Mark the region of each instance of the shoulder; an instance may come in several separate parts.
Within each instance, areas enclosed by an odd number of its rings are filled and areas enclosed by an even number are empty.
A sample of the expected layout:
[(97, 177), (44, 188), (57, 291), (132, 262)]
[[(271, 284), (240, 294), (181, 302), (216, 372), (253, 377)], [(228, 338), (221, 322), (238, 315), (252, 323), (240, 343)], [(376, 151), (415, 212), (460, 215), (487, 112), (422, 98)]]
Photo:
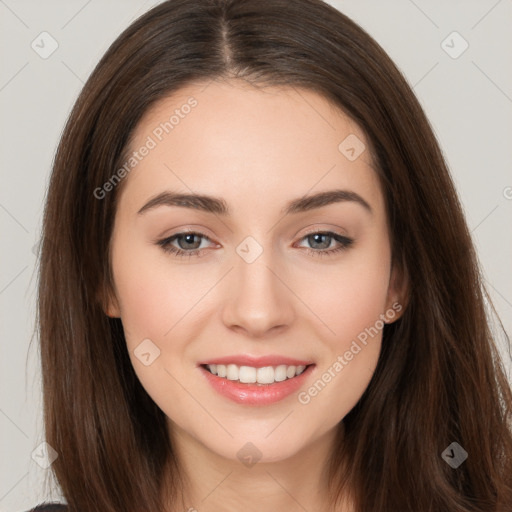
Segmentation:
[(67, 505), (58, 503), (44, 503), (39, 505), (27, 512), (66, 512), (67, 510)]

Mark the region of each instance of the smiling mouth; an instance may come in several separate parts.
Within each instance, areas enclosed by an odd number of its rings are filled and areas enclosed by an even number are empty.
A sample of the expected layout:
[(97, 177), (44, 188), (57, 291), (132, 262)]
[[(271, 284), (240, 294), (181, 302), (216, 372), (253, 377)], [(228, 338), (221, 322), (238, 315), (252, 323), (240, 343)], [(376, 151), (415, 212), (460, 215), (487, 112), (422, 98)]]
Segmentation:
[(248, 366), (240, 366), (233, 364), (222, 365), (220, 364), (203, 364), (202, 367), (213, 375), (225, 380), (228, 380), (243, 384), (270, 385), (292, 379), (302, 374), (308, 367), (314, 365), (301, 365), (297, 366), (291, 365), (283, 365), (260, 367), (259, 368)]

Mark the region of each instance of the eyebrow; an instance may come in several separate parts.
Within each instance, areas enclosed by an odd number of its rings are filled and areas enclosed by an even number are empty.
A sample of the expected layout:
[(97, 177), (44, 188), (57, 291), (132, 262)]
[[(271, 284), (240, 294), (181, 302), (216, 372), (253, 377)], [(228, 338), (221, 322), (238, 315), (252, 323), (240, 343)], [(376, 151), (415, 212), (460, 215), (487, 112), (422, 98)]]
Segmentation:
[[(224, 216), (231, 216), (230, 210), (225, 200), (221, 198), (206, 195), (196, 194), (187, 194), (170, 191), (165, 191), (153, 197), (138, 210), (138, 216), (152, 209), (162, 206), (176, 206), (188, 208)], [(343, 202), (353, 202), (360, 205), (372, 215), (373, 211), (369, 203), (358, 194), (352, 191), (346, 190), (337, 189), (316, 193), (316, 194), (295, 199), (286, 204), (280, 213), (284, 215), (304, 212), (323, 207), (331, 204)]]

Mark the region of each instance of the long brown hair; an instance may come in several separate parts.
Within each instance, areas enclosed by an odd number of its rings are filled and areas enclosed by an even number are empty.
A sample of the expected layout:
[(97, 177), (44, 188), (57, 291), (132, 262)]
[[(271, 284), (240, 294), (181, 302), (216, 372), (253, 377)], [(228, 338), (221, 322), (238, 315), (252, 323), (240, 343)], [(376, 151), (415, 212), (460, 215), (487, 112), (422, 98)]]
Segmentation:
[[(358, 25), (322, 0), (169, 0), (158, 5), (131, 24), (109, 48), (86, 83), (68, 119), (55, 158), (44, 215), (38, 296), (38, 321), (42, 366), (46, 441), (60, 454), (51, 467), (72, 512), (155, 512), (164, 508), (160, 494), (165, 484), (177, 500), (181, 484), (179, 466), (166, 429), (165, 416), (141, 386), (129, 360), (121, 320), (104, 315), (104, 297), (113, 287), (109, 247), (119, 187), (99, 199), (94, 195), (124, 163), (133, 130), (148, 108), (184, 85), (222, 78), (240, 78), (258, 86), (281, 85), (316, 91), (359, 124), (367, 136), (385, 199), (391, 234), (392, 261), (408, 284), (409, 298), (402, 319), (384, 327), (381, 356), (368, 389), (340, 425), (339, 438), (325, 469), (334, 508), (344, 492), (352, 492), (358, 511), (484, 512), (512, 510), (512, 395), (491, 327), (493, 308), (480, 275), (478, 261), (454, 186), (429, 122), (408, 84), (382, 48)], [(458, 468), (451, 468), (440, 454), (455, 441), (469, 454)]]

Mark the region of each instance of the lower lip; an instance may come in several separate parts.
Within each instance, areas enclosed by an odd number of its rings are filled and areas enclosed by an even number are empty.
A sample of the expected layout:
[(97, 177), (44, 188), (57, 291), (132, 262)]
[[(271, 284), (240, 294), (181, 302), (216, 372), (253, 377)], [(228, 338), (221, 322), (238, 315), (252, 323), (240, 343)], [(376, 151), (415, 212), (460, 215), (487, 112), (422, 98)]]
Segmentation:
[(237, 403), (249, 405), (268, 405), (280, 401), (295, 392), (302, 386), (313, 370), (315, 365), (311, 364), (298, 376), (271, 384), (247, 384), (234, 381), (214, 375), (202, 366), (199, 367), (212, 387), (219, 393)]

